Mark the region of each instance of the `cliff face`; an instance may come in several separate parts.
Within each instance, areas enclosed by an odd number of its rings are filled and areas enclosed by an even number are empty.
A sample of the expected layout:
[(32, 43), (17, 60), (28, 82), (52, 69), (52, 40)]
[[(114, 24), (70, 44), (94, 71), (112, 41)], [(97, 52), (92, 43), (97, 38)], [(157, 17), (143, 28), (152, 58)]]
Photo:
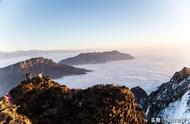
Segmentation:
[(74, 65), (91, 64), (98, 64), (107, 62), (111, 61), (122, 60), (129, 60), (135, 58), (131, 56), (131, 55), (123, 53), (117, 52), (119, 51), (113, 50), (115, 51), (102, 52), (98, 52), (86, 53), (82, 53), (77, 56), (65, 59), (60, 61), (59, 63), (64, 64), (70, 65)]
[(2, 91), (4, 90), (3, 94), (4, 93), (8, 91), (8, 89), (9, 89), (17, 85), (17, 83), (18, 83), (26, 78), (25, 75), (27, 73), (31, 73), (31, 75), (35, 76), (40, 73), (42, 72), (46, 75), (48, 75), (52, 78), (54, 79), (57, 78), (61, 78), (62, 76), (71, 75), (85, 74), (88, 70), (77, 68), (70, 66), (62, 64), (63, 65), (58, 64), (54, 62), (50, 59), (43, 58), (41, 57), (37, 57), (39, 58), (34, 58), (11, 65), (0, 69), (0, 86), (1, 84), (0, 90)]
[[(154, 118), (158, 117), (164, 120), (164, 121), (173, 119), (188, 119), (188, 118), (190, 115), (190, 101), (190, 95), (189, 91), (190, 87), (190, 68), (185, 68), (180, 71), (175, 73), (174, 75), (169, 82), (162, 84), (156, 91), (152, 92), (149, 96), (149, 104), (147, 112), (147, 116), (150, 122), (150, 118), (154, 117)], [(188, 124), (187, 120), (184, 120), (183, 122), (184, 124)], [(177, 113), (179, 114), (174, 114)]]
[[(55, 123), (62, 124), (87, 124), (92, 123), (97, 124), (101, 123), (112, 124), (118, 123), (122, 124), (126, 123), (127, 124), (145, 124), (145, 115), (142, 109), (138, 107), (137, 103), (135, 102), (135, 98), (130, 90), (126, 87), (122, 87), (110, 85), (100, 85), (94, 86), (84, 90), (70, 89), (67, 86), (61, 85), (45, 77), (41, 78), (36, 77), (28, 81), (23, 81), (16, 87), (10, 91), (12, 98), (12, 104), (17, 108), (16, 113), (16, 117), (24, 116), (27, 119), (22, 121), (26, 121), (36, 124), (40, 124), (44, 123), (49, 124)], [(10, 121), (14, 121), (13, 119), (5, 120), (1, 118), (0, 121), (6, 121), (6, 123), (10, 123)], [(4, 108), (8, 111), (10, 109)], [(3, 115), (1, 111), (0, 112)]]

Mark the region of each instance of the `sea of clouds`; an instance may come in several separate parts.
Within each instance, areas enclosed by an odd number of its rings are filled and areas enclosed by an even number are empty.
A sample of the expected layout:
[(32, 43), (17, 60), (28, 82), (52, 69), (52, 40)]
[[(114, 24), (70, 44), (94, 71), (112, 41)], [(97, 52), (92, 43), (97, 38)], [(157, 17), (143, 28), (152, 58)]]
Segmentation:
[(69, 76), (55, 80), (63, 84), (65, 84), (72, 88), (87, 88), (96, 84), (108, 84), (123, 85), (131, 88), (137, 86), (139, 86), (143, 88), (149, 93), (154, 90), (161, 84), (166, 82), (169, 81), (175, 72), (180, 70), (185, 66), (189, 67), (188, 66), (190, 61), (185, 59), (174, 57), (163, 56), (145, 55), (137, 55), (136, 54), (135, 59), (131, 60), (119, 61), (110, 62), (103, 64), (87, 65), (83, 65), (77, 66), (77, 67), (89, 69), (93, 71), (85, 75)]
[[(190, 56), (189, 58), (181, 56), (177, 56), (173, 55), (174, 56), (160, 55), (149, 54), (145, 53), (147, 54), (131, 54), (136, 58), (132, 60), (116, 61), (115, 61), (102, 64), (94, 64), (75, 66), (77, 67), (84, 68), (89, 70), (93, 70), (94, 71), (87, 73), (89, 74), (81, 75), (76, 75), (63, 77), (55, 80), (61, 84), (65, 84), (71, 88), (87, 88), (94, 85), (99, 84), (107, 84), (122, 85), (126, 86), (130, 88), (137, 86), (139, 86), (143, 88), (149, 93), (154, 90), (161, 84), (166, 82), (169, 81), (175, 72), (180, 70), (185, 66), (190, 66)], [(11, 64), (28, 59), (32, 57), (36, 57), (36, 55), (34, 56), (21, 56), (21, 57), (1, 59), (0, 62), (0, 67), (4, 67)], [(77, 55), (79, 53), (67, 53), (63, 54), (59, 54), (43, 55), (43, 58), (44, 57), (50, 58), (57, 62), (65, 58)], [(41, 54), (37, 56), (42, 56)]]

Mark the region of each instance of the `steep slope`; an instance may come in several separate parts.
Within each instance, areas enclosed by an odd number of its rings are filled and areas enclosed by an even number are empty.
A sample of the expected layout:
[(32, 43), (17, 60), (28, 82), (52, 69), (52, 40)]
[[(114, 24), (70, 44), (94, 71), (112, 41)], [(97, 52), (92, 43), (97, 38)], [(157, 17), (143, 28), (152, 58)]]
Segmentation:
[[(17, 116), (21, 115), (26, 117), (31, 123), (36, 124), (50, 124), (54, 123), (59, 124), (87, 124), (91, 123), (96, 124), (104, 123), (109, 124), (145, 124), (145, 115), (142, 109), (138, 107), (134, 97), (130, 90), (126, 87), (122, 87), (110, 85), (100, 85), (94, 86), (84, 90), (70, 89), (67, 87), (59, 84), (45, 77), (41, 78), (36, 77), (28, 81), (23, 81), (16, 87), (10, 91), (12, 98), (12, 102), (11, 104), (17, 106)], [(0, 123), (7, 120), (1, 120), (0, 118)], [(10, 109), (4, 108), (8, 111)], [(9, 123), (10, 120), (5, 123)]]
[[(147, 112), (147, 116), (149, 120), (149, 122), (152, 117), (154, 118), (158, 117), (162, 119), (162, 121), (171, 121), (177, 119), (185, 119), (189, 118), (190, 102), (189, 92), (190, 82), (190, 68), (186, 68), (186, 67), (180, 71), (175, 73), (174, 75), (169, 82), (162, 84), (156, 91), (152, 92), (149, 96), (149, 104)], [(179, 113), (176, 115), (174, 115), (174, 113)]]
[(189, 91), (185, 93), (181, 98), (176, 101), (169, 104), (168, 105), (168, 106), (159, 112), (158, 116), (164, 120), (166, 121), (164, 122), (170, 122), (171, 124), (171, 121), (179, 120), (180, 122), (178, 123), (189, 124), (190, 122), (190, 103), (189, 105), (190, 97), (190, 93)]
[(129, 60), (135, 58), (131, 56), (131, 55), (123, 53), (117, 52), (119, 51), (113, 50), (115, 51), (102, 52), (98, 52), (86, 53), (82, 53), (77, 56), (65, 59), (60, 61), (59, 63), (64, 64), (70, 65), (74, 65), (91, 64), (96, 64), (105, 63), (110, 61), (123, 60)]
[(25, 79), (25, 74), (27, 73), (31, 73), (31, 75), (35, 76), (40, 73), (43, 72), (44, 74), (49, 76), (54, 79), (57, 78), (59, 78), (63, 76), (70, 75), (84, 74), (89, 71), (88, 70), (77, 68), (70, 66), (62, 64), (58, 64), (54, 62), (50, 59), (48, 59), (41, 57), (37, 57), (39, 58), (34, 58), (11, 65), (0, 69), (0, 85), (1, 85), (0, 89), (1, 91), (5, 90), (4, 91), (3, 93), (14, 86), (19, 82)]

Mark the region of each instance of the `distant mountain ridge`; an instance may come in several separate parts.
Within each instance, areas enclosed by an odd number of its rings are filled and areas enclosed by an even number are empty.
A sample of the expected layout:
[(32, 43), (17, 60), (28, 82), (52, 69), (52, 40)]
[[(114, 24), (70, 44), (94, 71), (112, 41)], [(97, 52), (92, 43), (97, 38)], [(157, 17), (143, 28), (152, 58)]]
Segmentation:
[(53, 60), (41, 57), (36, 57), (38, 58), (33, 58), (20, 62), (17, 63), (3, 68), (0, 68), (0, 85), (1, 85), (0, 89), (10, 89), (10, 87), (12, 87), (16, 85), (15, 83), (17, 83), (25, 79), (26, 78), (25, 74), (27, 73), (31, 73), (31, 75), (35, 76), (43, 72), (43, 74), (47, 75), (54, 79), (64, 77), (62, 76), (73, 75), (85, 74), (90, 71), (89, 70), (78, 68), (77, 68), (63, 64), (59, 64), (54, 62)]
[(8, 52), (4, 52), (0, 51), (0, 58), (4, 59), (5, 58), (12, 58), (20, 56), (39, 56), (47, 54), (60, 54), (72, 52), (78, 52), (81, 50), (30, 50), (26, 51), (20, 51)]
[(118, 51), (114, 50), (115, 51), (99, 52), (83, 53), (80, 54), (74, 57), (72, 57), (65, 59), (62, 60), (58, 63), (70, 65), (74, 65), (91, 64), (96, 64), (105, 63), (110, 61), (125, 60), (130, 60), (134, 58), (134, 57), (128, 54), (122, 53)]

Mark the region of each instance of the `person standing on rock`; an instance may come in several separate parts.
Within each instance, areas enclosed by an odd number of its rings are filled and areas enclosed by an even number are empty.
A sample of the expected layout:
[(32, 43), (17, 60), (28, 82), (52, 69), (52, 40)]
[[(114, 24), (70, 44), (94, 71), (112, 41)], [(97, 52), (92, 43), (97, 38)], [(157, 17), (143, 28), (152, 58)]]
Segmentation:
[(49, 76), (44, 75), (43, 73), (39, 73), (38, 76), (40, 78), (49, 79)]
[(31, 74), (32, 73), (26, 73), (26, 77), (27, 81), (32, 79)]
[(39, 73), (38, 76), (39, 78), (43, 78), (43, 73)]

